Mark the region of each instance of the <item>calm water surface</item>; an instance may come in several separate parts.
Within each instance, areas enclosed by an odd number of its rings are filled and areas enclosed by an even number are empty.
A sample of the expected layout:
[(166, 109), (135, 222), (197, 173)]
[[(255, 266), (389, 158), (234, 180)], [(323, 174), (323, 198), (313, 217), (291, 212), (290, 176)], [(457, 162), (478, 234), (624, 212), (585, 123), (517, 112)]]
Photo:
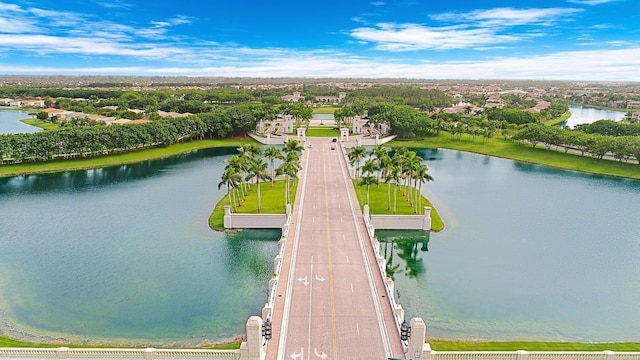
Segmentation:
[(243, 333), (247, 317), (259, 313), (266, 299), (266, 290), (272, 271), (272, 262), (277, 250), (278, 231), (215, 232), (209, 229), (207, 220), (214, 205), (225, 193), (216, 189), (223, 166), (224, 150), (207, 150), (159, 161), (148, 162), (137, 165), (51, 175), (26, 176), (0, 179), (0, 305), (2, 330), (20, 338), (62, 338), (84, 341), (136, 343), (188, 344), (227, 339)]
[[(208, 150), (163, 160), (99, 170), (0, 179), (0, 328), (13, 336), (24, 338), (38, 337), (143, 344), (190, 344), (225, 339), (244, 333), (244, 325), (249, 315), (258, 314), (266, 299), (266, 290), (277, 248), (278, 231), (246, 231), (227, 234), (211, 231), (206, 223), (212, 207), (225, 193), (216, 189), (223, 166), (224, 150)], [(429, 337), (475, 339), (514, 339), (604, 341), (640, 340), (640, 187), (640, 182), (579, 174), (466, 153), (421, 150), (436, 180), (423, 188), (447, 221), (447, 229), (415, 243), (410, 234), (386, 232), (386, 238), (402, 236), (405, 240), (384, 247), (390, 261), (408, 318), (421, 315), (427, 321)]]
[(20, 120), (31, 117), (28, 112), (17, 110), (12, 110), (0, 109), (0, 134), (17, 133), (24, 133), (41, 131), (40, 128), (25, 124), (19, 121)]
[(570, 105), (569, 110), (571, 113), (571, 117), (565, 121), (565, 125), (572, 128), (576, 125), (580, 124), (591, 123), (601, 119), (618, 121), (624, 118), (626, 113), (624, 110), (618, 111), (605, 110), (574, 105)]
[(436, 181), (427, 184), (423, 191), (434, 203), (445, 219), (447, 227), (443, 232), (415, 238), (411, 233), (377, 232), (381, 239), (402, 238), (396, 245), (385, 244), (384, 250), (396, 268), (395, 280), (408, 317), (421, 316), (427, 321), (428, 335), (436, 338), (607, 341), (640, 341), (640, 335), (640, 198), (640, 182), (570, 172), (467, 153), (442, 150), (423, 150), (418, 153), (425, 159)]

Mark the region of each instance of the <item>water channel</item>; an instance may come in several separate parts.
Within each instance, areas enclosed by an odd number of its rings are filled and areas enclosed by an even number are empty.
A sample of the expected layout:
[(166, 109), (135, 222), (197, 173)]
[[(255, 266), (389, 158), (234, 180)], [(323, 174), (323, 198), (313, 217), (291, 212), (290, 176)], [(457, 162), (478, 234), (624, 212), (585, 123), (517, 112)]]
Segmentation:
[[(167, 159), (105, 169), (0, 179), (0, 330), (15, 337), (116, 343), (154, 345), (186, 345), (227, 339), (243, 333), (247, 317), (261, 312), (279, 233), (271, 231), (213, 232), (206, 223), (212, 206), (226, 193), (216, 188), (224, 165), (223, 160), (232, 150), (217, 149), (196, 152)], [(434, 202), (448, 223), (446, 230), (415, 242), (411, 234), (379, 233), (382, 239), (403, 236), (404, 241), (385, 245), (388, 258), (392, 253), (397, 287), (408, 316), (422, 316), (428, 323), (428, 335), (437, 338), (615, 341), (636, 340), (640, 330), (640, 206), (640, 182), (568, 172), (467, 153), (438, 150), (420, 150), (436, 180), (423, 188), (426, 195)]]
[(569, 110), (571, 113), (571, 117), (561, 124), (572, 128), (576, 125), (580, 124), (591, 123), (601, 119), (618, 121), (623, 119), (626, 114), (626, 110), (615, 111), (586, 107), (578, 105), (570, 105)]
[(21, 122), (19, 121), (23, 119), (32, 117), (27, 111), (16, 110), (0, 109), (0, 134), (17, 133), (24, 133), (41, 131), (41, 129)]

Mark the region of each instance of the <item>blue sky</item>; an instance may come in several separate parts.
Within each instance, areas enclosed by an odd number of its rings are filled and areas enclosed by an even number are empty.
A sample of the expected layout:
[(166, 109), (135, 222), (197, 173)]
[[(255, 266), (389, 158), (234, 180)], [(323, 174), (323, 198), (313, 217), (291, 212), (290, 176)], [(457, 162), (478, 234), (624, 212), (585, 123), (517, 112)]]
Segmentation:
[(151, 75), (286, 77), (393, 77), (439, 79), (544, 79), (640, 81), (640, 0), (474, 0), (372, 0), (281, 1), (251, 0), (208, 1), (124, 0), (0, 0), (0, 74)]

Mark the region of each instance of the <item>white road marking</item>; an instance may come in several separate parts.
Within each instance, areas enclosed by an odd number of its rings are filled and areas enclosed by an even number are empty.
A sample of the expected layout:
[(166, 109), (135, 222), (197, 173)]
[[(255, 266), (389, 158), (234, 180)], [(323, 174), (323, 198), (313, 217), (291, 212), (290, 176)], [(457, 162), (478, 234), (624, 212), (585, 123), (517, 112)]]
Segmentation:
[(352, 283), (350, 284), (351, 290), (352, 294), (354, 292), (354, 288)]
[(346, 256), (346, 262), (349, 263), (349, 258), (350, 257)]
[(315, 277), (316, 280), (323, 282), (327, 279), (320, 277), (316, 274)]
[(322, 351), (319, 355), (317, 348), (314, 348), (314, 355), (322, 359), (325, 359), (329, 356), (323, 352)]
[(290, 358), (295, 360), (296, 359), (303, 359), (304, 355), (304, 348), (302, 348), (301, 347), (300, 352), (295, 352), (290, 355)]
[(301, 282), (301, 283), (305, 285), (303, 286), (308, 286), (309, 284), (308, 277), (306, 274), (304, 278), (298, 278), (297, 281)]
[[(309, 303), (308, 324), (308, 349), (310, 349), (311, 338), (312, 318), (312, 294), (313, 282), (311, 282), (311, 286), (309, 288)], [(310, 272), (312, 279), (313, 277), (313, 256), (311, 256)], [(308, 360), (309, 360), (310, 355), (308, 352), (307, 359)]]

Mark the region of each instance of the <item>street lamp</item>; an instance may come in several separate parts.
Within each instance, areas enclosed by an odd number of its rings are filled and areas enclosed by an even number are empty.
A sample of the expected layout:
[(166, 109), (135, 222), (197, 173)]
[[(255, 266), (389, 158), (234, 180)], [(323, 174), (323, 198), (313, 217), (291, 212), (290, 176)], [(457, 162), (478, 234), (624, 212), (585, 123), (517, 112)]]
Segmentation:
[(272, 338), (272, 324), (269, 319), (267, 319), (262, 326), (262, 335), (265, 339), (265, 343)]
[(400, 330), (400, 336), (402, 341), (406, 341), (411, 335), (411, 329), (408, 323), (404, 320), (401, 325)]

